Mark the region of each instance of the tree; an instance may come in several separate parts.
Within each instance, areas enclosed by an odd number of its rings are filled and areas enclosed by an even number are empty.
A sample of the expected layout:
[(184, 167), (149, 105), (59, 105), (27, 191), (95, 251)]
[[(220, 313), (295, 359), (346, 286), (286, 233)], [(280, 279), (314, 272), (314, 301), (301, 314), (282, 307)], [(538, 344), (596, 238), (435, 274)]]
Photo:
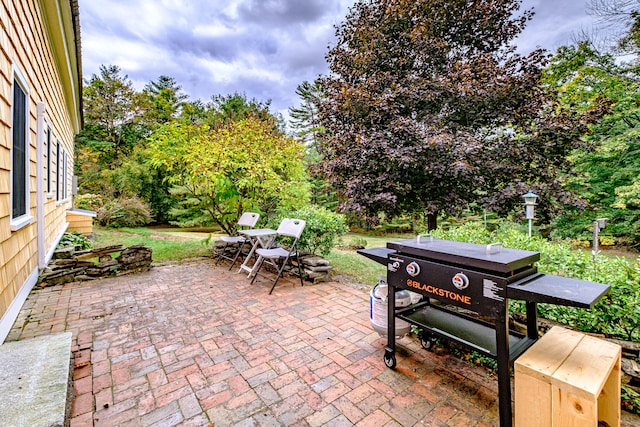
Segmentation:
[(290, 123), (291, 128), (295, 131), (297, 136), (303, 141), (307, 147), (317, 149), (318, 142), (324, 133), (324, 129), (320, 124), (318, 118), (318, 106), (322, 101), (323, 97), (322, 88), (318, 81), (312, 83), (304, 80), (296, 89), (296, 94), (301, 98), (301, 105), (295, 108), (293, 107), (289, 109)]
[(99, 153), (99, 160), (102, 166), (114, 169), (120, 164), (122, 157), (128, 155), (136, 142), (145, 136), (138, 130), (135, 119), (139, 113), (137, 101), (137, 94), (127, 75), (122, 76), (120, 68), (114, 65), (108, 66), (101, 65), (100, 70), (100, 75), (93, 74), (83, 89), (83, 99), (85, 126), (78, 139), (79, 143), (90, 147)]
[(299, 107), (289, 109), (289, 123), (296, 135), (306, 145), (306, 163), (310, 174), (311, 194), (311, 203), (334, 211), (337, 206), (337, 198), (334, 190), (320, 172), (319, 164), (322, 158), (318, 152), (318, 147), (322, 138), (324, 138), (325, 130), (318, 121), (318, 106), (324, 98), (321, 85), (318, 81), (312, 83), (305, 81), (296, 88), (296, 94), (302, 99)]
[(254, 117), (265, 122), (271, 122), (275, 127), (277, 121), (273, 115), (269, 112), (270, 102), (262, 102), (255, 99), (250, 100), (244, 95), (237, 93), (225, 96), (221, 95), (212, 96), (211, 100), (206, 106), (206, 119), (208, 124), (215, 127), (227, 125), (249, 117)]
[[(320, 145), (324, 172), (341, 197), (341, 210), (355, 213), (375, 225), (381, 212), (390, 217), (405, 214), (427, 216), (430, 229), (435, 228), (438, 213), (458, 214), (471, 202), (477, 201), (486, 208), (505, 211), (520, 203), (520, 195), (529, 190), (548, 195), (545, 200), (569, 200), (559, 182), (559, 171), (566, 167), (563, 156), (580, 143), (578, 136), (583, 129), (581, 121), (555, 112), (553, 97), (537, 86), (547, 55), (539, 49), (526, 56), (516, 55), (513, 41), (533, 14), (530, 10), (517, 17), (519, 0), (488, 0), (477, 2), (462, 0), (360, 0), (354, 5), (346, 19), (337, 29), (337, 44), (326, 55), (331, 73), (320, 80), (326, 99), (318, 105), (321, 123), (327, 130), (327, 137)], [(538, 212), (549, 212), (555, 204), (548, 202)]]
[(617, 39), (617, 46), (623, 53), (631, 53), (637, 55), (640, 51), (640, 0), (590, 0), (587, 6), (587, 10), (593, 15), (598, 17), (601, 23), (607, 28), (615, 31), (613, 37)]
[(146, 99), (148, 107), (146, 112), (147, 120), (153, 123), (165, 123), (179, 115), (183, 104), (189, 97), (182, 92), (182, 87), (178, 84), (174, 78), (163, 75), (161, 75), (157, 81), (153, 81), (146, 85), (143, 91), (143, 95)]
[[(176, 200), (170, 193), (170, 186), (166, 179), (166, 172), (161, 168), (152, 168), (145, 157), (146, 140), (143, 140), (123, 164), (117, 178), (121, 185), (130, 188), (135, 189), (134, 193), (150, 204), (154, 219), (158, 222), (165, 223), (170, 220), (170, 211), (176, 206)], [(141, 120), (150, 135), (159, 125), (178, 119), (185, 111), (188, 97), (174, 78), (162, 74), (156, 81), (152, 81), (145, 86), (140, 96), (143, 113)]]
[(561, 106), (567, 110), (579, 113), (606, 109), (606, 114), (598, 122), (591, 125), (584, 139), (592, 146), (593, 150), (577, 150), (569, 157), (575, 173), (567, 176), (566, 185), (569, 190), (581, 195), (586, 204), (585, 210), (571, 210), (559, 219), (558, 235), (590, 239), (593, 220), (600, 217), (610, 218), (605, 233), (614, 236), (624, 243), (640, 244), (640, 153), (640, 85), (638, 76), (630, 66), (617, 63), (612, 55), (598, 53), (588, 42), (560, 48), (545, 71), (544, 82), (557, 87)]
[(247, 117), (216, 128), (203, 124), (193, 124), (174, 121), (162, 125), (151, 138), (148, 153), (151, 164), (155, 167), (163, 167), (167, 172), (168, 182), (173, 185), (173, 192), (181, 199), (182, 209), (174, 211), (181, 225), (199, 225), (216, 223), (227, 233), (233, 232), (238, 216), (244, 211), (257, 211), (271, 214), (278, 208), (297, 208), (303, 206), (309, 199), (303, 160), (303, 146), (273, 129), (273, 120), (264, 121), (254, 117)]

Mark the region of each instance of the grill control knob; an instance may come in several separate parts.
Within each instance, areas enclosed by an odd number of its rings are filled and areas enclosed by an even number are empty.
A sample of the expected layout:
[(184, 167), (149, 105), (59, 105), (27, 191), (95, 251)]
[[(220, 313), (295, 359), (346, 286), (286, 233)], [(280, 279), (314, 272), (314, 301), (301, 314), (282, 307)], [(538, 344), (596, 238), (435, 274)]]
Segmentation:
[(469, 280), (467, 276), (464, 273), (460, 272), (455, 275), (452, 279), (452, 283), (457, 289), (462, 290), (468, 287), (469, 285)]
[(417, 276), (420, 272), (420, 267), (416, 262), (412, 262), (406, 266), (406, 270), (409, 275), (413, 277)]

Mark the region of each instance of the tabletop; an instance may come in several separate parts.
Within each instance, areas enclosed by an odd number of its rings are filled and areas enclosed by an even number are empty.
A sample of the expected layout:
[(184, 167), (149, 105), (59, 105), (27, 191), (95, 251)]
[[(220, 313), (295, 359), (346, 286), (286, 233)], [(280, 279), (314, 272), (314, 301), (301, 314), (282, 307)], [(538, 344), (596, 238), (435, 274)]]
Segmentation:
[(249, 237), (260, 237), (268, 235), (272, 235), (277, 234), (277, 231), (272, 229), (267, 228), (264, 228), (260, 229), (255, 229), (239, 230), (238, 232)]

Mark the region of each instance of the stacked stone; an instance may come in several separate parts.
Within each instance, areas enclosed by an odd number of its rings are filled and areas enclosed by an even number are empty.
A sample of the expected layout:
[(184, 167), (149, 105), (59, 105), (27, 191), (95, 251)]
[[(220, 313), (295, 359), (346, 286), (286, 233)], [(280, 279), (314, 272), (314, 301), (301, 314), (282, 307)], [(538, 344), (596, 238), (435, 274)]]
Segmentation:
[[(42, 287), (76, 281), (83, 281), (112, 276), (117, 276), (146, 271), (151, 268), (152, 258), (152, 250), (143, 244), (126, 247), (120, 245), (84, 250), (77, 250), (73, 247), (56, 250), (50, 263), (40, 274), (38, 282)], [(115, 252), (120, 252), (120, 256), (112, 257)], [(99, 259), (96, 261), (90, 261), (95, 258)]]
[(317, 255), (303, 255), (300, 259), (302, 265), (304, 278), (314, 283), (331, 281), (330, 272), (333, 268), (329, 261)]
[[(239, 247), (240, 243), (227, 243), (220, 240), (215, 242), (212, 248), (213, 257), (216, 258), (224, 251), (225, 256), (232, 257), (236, 254)], [(247, 255), (251, 248), (251, 244), (245, 243), (243, 250), (243, 256)]]

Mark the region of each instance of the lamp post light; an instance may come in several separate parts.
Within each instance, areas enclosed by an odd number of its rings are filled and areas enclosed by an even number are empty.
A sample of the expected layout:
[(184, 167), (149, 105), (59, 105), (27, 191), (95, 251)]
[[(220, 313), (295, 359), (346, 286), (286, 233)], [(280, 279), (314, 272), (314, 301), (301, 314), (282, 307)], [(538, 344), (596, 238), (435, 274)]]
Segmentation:
[(532, 221), (534, 217), (534, 206), (538, 205), (536, 203), (538, 196), (530, 191), (522, 196), (524, 200), (525, 210), (525, 217), (529, 222), (528, 233), (530, 238), (532, 235)]

